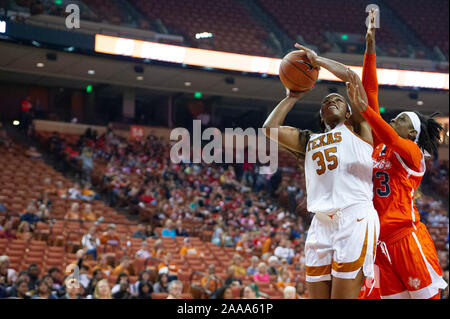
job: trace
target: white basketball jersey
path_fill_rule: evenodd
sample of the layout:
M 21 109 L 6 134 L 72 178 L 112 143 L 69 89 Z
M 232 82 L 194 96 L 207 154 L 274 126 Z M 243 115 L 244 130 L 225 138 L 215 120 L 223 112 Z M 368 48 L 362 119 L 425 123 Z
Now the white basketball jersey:
M 372 157 L 373 147 L 350 130 L 345 124 L 341 123 L 332 130 L 321 134 L 312 134 L 306 147 L 305 166 L 305 175 L 307 195 L 307 208 L 309 212 L 333 214 L 337 211 L 358 203 L 371 202 L 373 197 L 373 185 L 372 176 L 373 164 Z

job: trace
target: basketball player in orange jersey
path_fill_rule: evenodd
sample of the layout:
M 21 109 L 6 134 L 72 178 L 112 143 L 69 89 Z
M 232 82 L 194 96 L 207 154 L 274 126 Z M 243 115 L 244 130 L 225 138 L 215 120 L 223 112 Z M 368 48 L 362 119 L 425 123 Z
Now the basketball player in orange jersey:
M 388 124 L 380 116 L 378 108 L 378 86 L 376 70 L 375 35 L 374 23 L 376 10 L 368 14 L 370 22 L 366 37 L 367 45 L 364 59 L 362 83 L 364 90 L 360 88 L 354 75 L 350 73 L 348 85 L 349 97 L 356 112 L 360 112 L 371 125 L 375 147 L 373 155 L 374 163 L 373 177 L 374 181 L 374 205 L 379 215 L 380 223 L 380 234 L 375 263 L 378 267 L 380 279 L 379 285 L 381 298 L 422 299 L 440 299 L 440 290 L 448 286 L 442 278 L 442 273 L 434 244 L 424 224 L 420 222 L 420 217 L 414 203 L 414 194 L 425 172 L 425 163 L 424 159 L 426 152 L 431 154 L 436 153 L 442 126 L 431 117 L 425 116 L 417 112 L 402 112 Z M 366 286 L 365 297 L 370 298 L 370 288 Z
M 305 173 L 308 211 L 314 213 L 305 244 L 306 272 L 306 280 L 310 297 L 314 299 L 341 299 L 346 298 L 357 299 L 365 277 L 374 277 L 374 258 L 379 229 L 378 215 L 373 206 L 372 157 L 373 151 L 371 129 L 361 116 L 355 116 L 344 97 L 336 93 L 325 96 L 320 108 L 320 112 L 324 127 L 324 132 L 316 133 L 282 125 L 285 117 L 295 104 L 306 92 L 291 92 L 287 89 L 287 97 L 279 103 L 271 113 L 264 124 L 263 128 L 278 128 L 278 139 L 273 138 L 269 130 L 264 130 L 265 134 L 276 141 L 282 146 L 296 154 L 305 157 Z M 306 52 L 313 67 L 323 67 L 343 80 L 347 79 L 347 67 L 337 62 L 317 56 L 312 50 L 296 45 L 296 47 Z

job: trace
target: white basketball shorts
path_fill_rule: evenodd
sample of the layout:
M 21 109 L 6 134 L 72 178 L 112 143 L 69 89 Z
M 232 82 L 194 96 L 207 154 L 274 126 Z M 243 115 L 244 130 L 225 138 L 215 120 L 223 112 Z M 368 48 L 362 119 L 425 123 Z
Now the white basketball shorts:
M 310 282 L 327 281 L 331 280 L 331 276 L 346 279 L 354 279 L 362 267 L 364 276 L 370 278 L 374 278 L 374 264 L 376 248 L 380 228 L 378 216 L 372 202 L 353 205 L 342 210 L 337 211 L 333 213 L 316 213 L 309 228 L 305 246 L 306 270 L 306 281 Z

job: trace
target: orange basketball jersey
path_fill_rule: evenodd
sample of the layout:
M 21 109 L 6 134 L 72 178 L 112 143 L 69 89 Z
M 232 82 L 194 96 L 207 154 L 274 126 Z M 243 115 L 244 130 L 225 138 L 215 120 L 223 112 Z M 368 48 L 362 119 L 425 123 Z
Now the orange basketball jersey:
M 401 157 L 391 148 L 381 143 L 374 150 L 373 154 L 374 166 L 373 173 L 374 195 L 374 205 L 379 215 L 380 223 L 380 234 L 379 239 L 382 241 L 388 241 L 403 234 L 412 228 L 416 228 L 416 224 L 420 221 L 420 216 L 414 202 L 414 194 L 425 172 L 425 164 L 423 154 L 421 159 L 417 158 L 414 162 L 419 163 L 420 170 L 416 171 L 409 167 Z

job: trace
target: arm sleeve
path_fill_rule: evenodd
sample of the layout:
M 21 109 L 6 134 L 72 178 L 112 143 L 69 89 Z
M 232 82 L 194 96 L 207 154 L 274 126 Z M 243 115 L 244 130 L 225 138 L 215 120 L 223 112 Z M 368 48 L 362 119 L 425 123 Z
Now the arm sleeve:
M 368 103 L 377 114 L 380 114 L 379 110 L 378 99 L 378 84 L 376 66 L 376 53 L 369 54 L 365 53 L 363 65 L 362 76 L 362 80 L 363 86 L 367 95 Z M 378 145 L 380 143 L 380 139 L 374 131 L 372 130 L 374 146 Z
M 362 76 L 362 82 L 368 98 L 368 102 L 371 107 L 379 114 L 378 96 L 378 85 L 376 65 L 376 53 L 370 54 L 366 53 L 364 57 Z
M 369 106 L 362 114 L 367 121 L 371 125 L 372 130 L 379 138 L 381 143 L 383 143 L 393 148 L 394 151 L 409 164 L 411 165 L 410 167 L 420 171 L 420 164 L 422 157 L 422 153 L 417 145 L 412 141 L 407 139 L 401 138 L 389 124 L 384 121 L 378 113 L 374 111 L 374 109 Z

